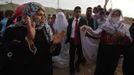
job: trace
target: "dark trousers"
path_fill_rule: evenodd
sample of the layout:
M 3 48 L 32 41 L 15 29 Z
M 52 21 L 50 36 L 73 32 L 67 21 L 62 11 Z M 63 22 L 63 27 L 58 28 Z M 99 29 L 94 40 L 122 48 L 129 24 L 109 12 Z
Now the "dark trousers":
M 130 65 L 128 64 L 128 56 L 130 57 L 129 60 L 131 60 L 132 60 L 132 58 L 130 54 L 131 53 L 129 47 L 130 45 L 123 46 L 117 45 L 106 45 L 101 43 L 99 47 L 97 58 L 95 73 L 94 75 L 114 75 L 116 68 L 118 64 L 119 58 L 120 60 L 120 55 L 123 55 L 124 56 L 123 65 L 123 74 L 125 75 L 130 75 L 131 74 L 128 69 Z M 131 62 L 129 61 L 129 62 L 130 64 Z M 130 74 L 127 74 L 129 73 L 130 73 Z
M 0 75 L 31 75 L 29 73 L 29 69 L 30 65 L 26 64 L 7 64 L 4 66 L 3 67 L 0 72 Z
M 80 65 L 84 58 L 83 55 L 82 51 L 81 44 L 80 44 L 77 46 L 74 45 L 74 42 L 72 38 L 70 41 L 70 48 L 69 52 L 70 58 L 69 65 L 70 69 L 70 73 L 74 73 L 76 69 L 79 69 L 80 67 Z M 77 56 L 77 60 L 76 58 Z
M 129 48 L 126 52 L 126 54 L 124 58 L 125 59 L 124 62 L 126 64 L 123 64 L 123 71 L 124 75 L 134 75 L 134 42 L 127 48 Z

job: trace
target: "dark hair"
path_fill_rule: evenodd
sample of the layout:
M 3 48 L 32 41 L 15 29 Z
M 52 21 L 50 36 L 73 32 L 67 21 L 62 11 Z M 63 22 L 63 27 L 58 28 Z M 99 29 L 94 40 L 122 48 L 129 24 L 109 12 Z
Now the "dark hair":
M 103 15 L 106 16 L 106 12 L 105 11 L 101 11 L 100 10 L 99 15 Z
M 98 13 L 98 8 L 96 7 L 93 8 L 93 13 Z
M 94 7 L 94 10 L 97 10 L 97 7 Z
M 13 15 L 14 11 L 12 10 L 6 10 L 5 13 L 5 17 L 11 17 Z
M 101 8 L 101 5 L 98 5 L 97 8 Z
M 118 9 L 112 13 L 119 12 L 120 15 L 122 15 L 122 14 L 121 10 L 118 10 Z
M 56 17 L 55 13 L 54 15 L 53 13 L 52 17 Z
M 0 22 L 4 17 L 4 12 L 2 11 L 0 11 Z
M 81 7 L 80 6 L 76 6 L 74 9 L 74 11 L 78 9 L 80 9 L 81 11 Z
M 87 9 L 92 9 L 92 7 L 88 7 Z

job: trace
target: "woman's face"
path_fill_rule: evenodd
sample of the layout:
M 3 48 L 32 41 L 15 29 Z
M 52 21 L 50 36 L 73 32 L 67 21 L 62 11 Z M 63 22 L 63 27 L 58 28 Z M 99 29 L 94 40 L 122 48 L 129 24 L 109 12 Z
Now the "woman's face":
M 113 23 L 118 23 L 119 19 L 120 21 L 121 12 L 117 10 L 118 11 L 113 12 L 111 16 L 112 18 L 111 19 Z
M 122 14 L 118 11 L 114 11 L 116 12 L 113 12 L 112 17 L 114 18 L 122 16 L 120 15 Z
M 35 19 L 39 21 L 41 21 L 45 19 L 45 15 L 44 11 L 40 10 L 33 16 L 33 19 Z
M 32 18 L 32 22 L 35 23 L 36 27 L 42 26 L 41 25 L 44 23 L 45 19 L 45 15 L 44 11 L 40 10 L 36 12 L 36 13 Z

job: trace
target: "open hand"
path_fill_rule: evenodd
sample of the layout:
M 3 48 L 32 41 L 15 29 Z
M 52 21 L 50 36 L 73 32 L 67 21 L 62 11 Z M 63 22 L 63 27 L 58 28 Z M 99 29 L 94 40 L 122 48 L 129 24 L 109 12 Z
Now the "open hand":
M 28 30 L 27 34 L 27 38 L 31 40 L 34 40 L 35 36 L 35 24 L 32 24 L 31 19 L 28 15 L 26 18 L 27 24 L 27 32 Z
M 65 31 L 62 31 L 54 35 L 53 42 L 55 44 L 59 44 L 63 39 L 65 35 Z

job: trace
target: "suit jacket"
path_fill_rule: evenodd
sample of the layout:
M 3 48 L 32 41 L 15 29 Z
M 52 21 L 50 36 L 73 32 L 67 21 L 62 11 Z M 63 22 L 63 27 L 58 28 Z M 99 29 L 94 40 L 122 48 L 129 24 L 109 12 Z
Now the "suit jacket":
M 67 38 L 66 43 L 70 42 L 72 29 L 72 25 L 74 18 L 74 17 L 68 20 L 68 22 L 69 24 L 67 28 Z M 79 21 L 78 28 L 78 43 L 80 44 L 81 43 L 80 34 L 80 27 L 83 25 L 87 25 L 87 22 L 86 21 L 82 16 Z
M 87 18 L 86 16 L 87 24 L 89 26 L 94 30 L 96 30 L 97 29 L 99 24 L 98 23 L 96 19 L 92 17 Z
M 130 28 L 129 30 L 130 32 L 131 37 L 134 39 L 134 23 L 133 23 Z

